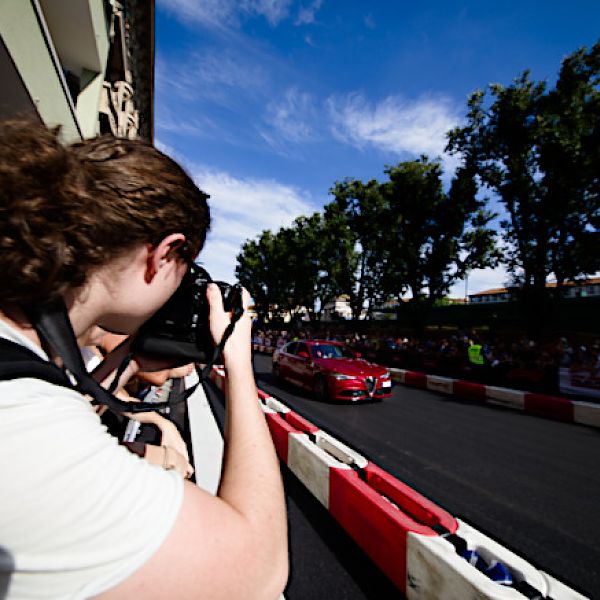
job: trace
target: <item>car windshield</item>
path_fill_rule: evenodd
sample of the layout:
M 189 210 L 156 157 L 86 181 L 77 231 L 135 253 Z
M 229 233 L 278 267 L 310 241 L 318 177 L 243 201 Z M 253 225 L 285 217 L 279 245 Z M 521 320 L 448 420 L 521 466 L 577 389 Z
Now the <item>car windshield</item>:
M 346 349 L 344 347 L 332 344 L 314 344 L 311 349 L 313 356 L 317 358 L 353 358 L 353 354 Z

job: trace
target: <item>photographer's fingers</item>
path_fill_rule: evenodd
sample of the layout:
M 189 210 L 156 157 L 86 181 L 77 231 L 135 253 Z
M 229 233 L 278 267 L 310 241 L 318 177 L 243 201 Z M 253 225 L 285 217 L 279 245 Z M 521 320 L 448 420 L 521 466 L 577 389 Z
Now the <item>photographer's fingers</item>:
M 171 447 L 167 448 L 172 452 L 172 456 L 170 458 L 172 462 L 168 467 L 177 471 L 182 477 L 187 478 L 191 477 L 194 471 L 193 467 L 191 465 L 186 458 L 175 449 Z
M 227 341 L 223 352 L 224 360 L 229 368 L 238 366 L 250 360 L 251 354 L 250 338 L 251 328 L 251 321 L 247 311 L 250 301 L 250 295 L 247 290 L 242 289 L 242 305 L 245 312 L 237 322 L 231 335 Z M 220 342 L 227 327 L 231 321 L 231 315 L 224 310 L 221 291 L 216 284 L 210 284 L 207 289 L 207 297 L 210 309 L 209 320 L 211 333 L 216 344 Z
M 207 287 L 207 298 L 209 305 L 209 323 L 212 336 L 215 341 L 218 342 L 222 336 L 230 320 L 224 309 L 222 296 L 219 288 L 215 283 L 210 283 Z

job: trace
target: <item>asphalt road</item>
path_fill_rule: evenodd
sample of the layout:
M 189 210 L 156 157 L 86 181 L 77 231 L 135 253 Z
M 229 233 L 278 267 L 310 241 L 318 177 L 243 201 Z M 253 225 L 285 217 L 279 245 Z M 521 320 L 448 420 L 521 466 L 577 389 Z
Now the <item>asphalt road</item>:
M 270 356 L 255 355 L 255 371 L 259 387 L 281 399 L 297 412 L 356 449 L 371 460 L 449 511 L 528 559 L 532 563 L 592 598 L 600 598 L 600 431 L 580 425 L 557 422 L 505 409 L 470 403 L 425 391 L 396 385 L 391 398 L 380 403 L 343 405 L 317 402 L 297 387 L 278 384 L 271 376 Z M 356 598 L 391 597 L 382 592 L 373 597 L 364 581 L 353 570 L 358 556 L 347 563 L 359 595 L 318 594 L 306 597 Z M 321 545 L 334 554 L 337 546 L 346 547 L 343 542 L 330 543 L 317 532 Z

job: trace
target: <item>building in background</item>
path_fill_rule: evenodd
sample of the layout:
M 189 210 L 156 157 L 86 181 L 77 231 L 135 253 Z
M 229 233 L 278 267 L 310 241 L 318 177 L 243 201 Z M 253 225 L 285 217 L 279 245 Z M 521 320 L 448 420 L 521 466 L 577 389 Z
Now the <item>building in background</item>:
M 321 315 L 321 321 L 344 320 L 352 319 L 352 311 L 350 305 L 349 297 L 346 295 L 342 295 L 327 303 L 323 307 Z
M 600 296 L 600 277 L 594 277 L 579 281 L 568 281 L 563 283 L 561 293 L 561 297 L 566 298 L 596 297 Z M 516 292 L 519 288 L 496 288 L 469 295 L 469 303 L 477 304 L 484 303 L 489 303 L 508 302 L 514 300 Z M 546 289 L 553 289 L 557 286 L 556 282 L 550 282 L 546 284 Z
M 71 142 L 105 133 L 132 139 L 139 138 L 153 142 L 154 50 L 154 0 L 1 0 L 0 12 L 0 119 L 26 114 L 51 126 L 60 125 L 63 141 Z

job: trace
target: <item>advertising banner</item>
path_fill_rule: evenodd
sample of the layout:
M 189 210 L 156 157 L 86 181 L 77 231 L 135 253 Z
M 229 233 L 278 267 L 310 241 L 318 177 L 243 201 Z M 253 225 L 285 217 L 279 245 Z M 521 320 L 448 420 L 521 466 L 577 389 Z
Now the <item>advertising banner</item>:
M 600 368 L 583 368 L 575 369 L 564 367 L 560 369 L 560 392 L 564 394 L 574 395 L 596 399 L 600 402 Z

